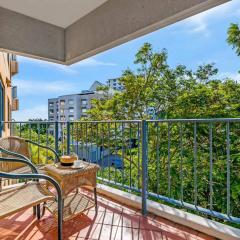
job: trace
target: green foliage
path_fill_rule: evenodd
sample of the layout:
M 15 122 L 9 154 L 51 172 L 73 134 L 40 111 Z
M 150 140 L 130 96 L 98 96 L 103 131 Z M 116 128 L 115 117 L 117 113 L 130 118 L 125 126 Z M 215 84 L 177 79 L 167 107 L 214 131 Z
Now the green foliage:
M 240 56 L 240 28 L 238 24 L 234 24 L 232 23 L 229 28 L 228 31 L 228 35 L 227 40 L 228 44 L 232 46 L 232 47 L 236 52 L 237 55 Z
M 137 53 L 134 61 L 137 70 L 133 71 L 129 69 L 125 70 L 119 80 L 123 87 L 123 91 L 115 93 L 112 97 L 108 93 L 108 88 L 104 88 L 105 96 L 101 99 L 93 100 L 93 106 L 89 111 L 89 119 L 94 120 L 150 119 L 147 109 L 153 106 L 156 112 L 157 118 L 204 118 L 227 117 L 234 117 L 239 116 L 240 106 L 240 102 L 238 98 L 240 91 L 240 84 L 232 79 L 216 79 L 218 69 L 212 64 L 205 64 L 198 67 L 195 71 L 188 69 L 183 65 L 178 65 L 174 67 L 170 67 L 167 61 L 168 55 L 165 49 L 159 52 L 154 52 L 150 44 L 146 43 Z
M 48 135 L 47 132 L 47 128 L 46 124 L 38 124 L 32 123 L 30 128 L 29 124 L 25 124 L 21 125 L 21 133 L 20 130 L 20 126 L 15 125 L 14 129 L 15 135 L 21 136 L 22 137 L 26 139 L 29 139 L 35 142 L 45 146 L 54 147 L 54 138 L 52 135 Z M 50 151 L 43 148 L 39 148 L 39 147 L 33 144 L 29 144 L 29 148 L 30 156 L 31 159 L 34 164 L 47 164 L 52 163 L 55 159 L 55 155 Z

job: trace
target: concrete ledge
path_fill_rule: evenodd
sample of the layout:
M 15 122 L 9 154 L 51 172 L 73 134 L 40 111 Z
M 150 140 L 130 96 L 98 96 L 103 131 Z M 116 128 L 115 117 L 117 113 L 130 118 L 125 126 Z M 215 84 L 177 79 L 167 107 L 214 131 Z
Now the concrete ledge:
M 184 211 L 171 207 L 149 200 L 148 201 L 148 212 L 152 213 L 177 223 L 183 225 L 217 238 L 225 240 L 235 240 L 240 239 L 240 229 L 235 228 L 213 221 Z M 97 192 L 119 202 L 138 209 L 141 209 L 141 197 L 116 189 L 110 187 L 102 184 L 98 184 Z

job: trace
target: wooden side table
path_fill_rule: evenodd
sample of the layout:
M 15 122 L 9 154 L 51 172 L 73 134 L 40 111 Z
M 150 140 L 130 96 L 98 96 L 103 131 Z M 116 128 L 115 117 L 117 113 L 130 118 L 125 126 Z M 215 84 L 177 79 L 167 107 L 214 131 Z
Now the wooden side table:
M 98 165 L 82 161 L 81 162 L 82 168 L 76 169 L 69 167 L 63 167 L 59 165 L 49 165 L 45 166 L 45 170 L 47 174 L 56 180 L 59 184 L 62 190 L 64 202 L 63 216 L 64 220 L 68 220 L 73 217 L 94 206 L 95 206 L 97 210 L 97 204 L 96 181 L 96 176 L 97 172 L 100 168 Z M 78 192 L 78 188 L 82 186 L 89 186 L 93 187 L 94 191 L 94 202 L 89 197 Z M 56 203 L 52 202 L 48 202 L 46 205 L 49 211 L 56 215 L 57 212 L 57 207 Z M 69 194 L 75 190 L 76 190 L 76 194 Z

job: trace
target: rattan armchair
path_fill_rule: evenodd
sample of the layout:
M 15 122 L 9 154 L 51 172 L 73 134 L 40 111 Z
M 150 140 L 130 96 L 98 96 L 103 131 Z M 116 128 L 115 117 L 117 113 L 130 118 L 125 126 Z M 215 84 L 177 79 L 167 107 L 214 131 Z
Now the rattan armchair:
M 9 179 L 28 180 L 32 180 L 19 185 L 0 192 L 0 219 L 6 217 L 22 210 L 24 210 L 30 207 L 34 207 L 36 211 L 38 219 L 40 219 L 40 204 L 49 201 L 57 201 L 58 205 L 58 240 L 62 240 L 62 234 L 63 212 L 63 207 L 62 194 L 61 189 L 58 183 L 52 178 L 48 176 L 43 174 L 39 174 L 37 169 L 28 159 L 24 159 L 10 158 L 0 157 L 0 163 L 12 163 L 25 165 L 31 168 L 32 173 L 28 174 L 16 174 L 0 171 L 0 178 Z M 55 187 L 57 195 L 56 196 L 50 191 L 38 180 L 43 179 L 51 183 Z
M 59 162 L 59 157 L 56 151 L 48 146 L 45 146 L 30 140 L 15 136 L 8 136 L 10 137 L 1 138 L 0 141 L 0 151 L 2 156 L 5 157 L 11 157 L 13 156 L 18 158 L 27 160 L 31 159 L 31 155 L 30 146 L 31 144 L 43 149 L 46 149 L 46 151 L 50 151 L 55 157 L 55 162 Z M 2 163 L 1 168 L 3 170 L 8 172 L 17 173 L 29 173 L 29 168 L 20 163 Z M 44 173 L 43 170 L 43 164 L 35 164 L 35 165 L 39 171 L 39 172 Z

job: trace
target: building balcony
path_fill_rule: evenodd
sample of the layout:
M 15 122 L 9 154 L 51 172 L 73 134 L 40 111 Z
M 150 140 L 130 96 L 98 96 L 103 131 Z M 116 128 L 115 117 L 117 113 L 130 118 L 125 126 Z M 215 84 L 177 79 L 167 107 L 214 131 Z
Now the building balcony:
M 10 64 L 11 66 L 10 67 L 12 76 L 13 76 L 18 73 L 18 62 L 15 60 L 11 60 Z
M 19 109 L 19 99 L 17 98 L 13 98 L 12 103 L 12 111 L 18 111 Z
M 91 121 L 69 122 L 11 122 L 12 136 L 28 136 L 34 141 L 41 141 L 41 144 L 52 147 L 61 155 L 76 153 L 80 159 L 100 165 L 101 168 L 97 174 L 98 210 L 90 209 L 83 214 L 65 222 L 63 227 L 64 239 L 166 239 L 239 239 L 240 233 L 239 191 L 237 190 L 240 182 L 239 173 L 240 166 L 239 155 L 239 127 L 240 119 L 171 119 L 173 120 L 127 121 Z M 27 210 L 0 221 L 0 239 L 15 239 L 17 235 L 21 239 L 54 239 L 57 233 L 56 220 L 48 213 L 39 221 L 33 218 L 31 210 Z M 42 163 L 54 161 L 52 157 L 45 149 L 44 152 L 34 151 L 31 157 L 34 163 Z M 92 193 L 89 188 L 81 188 L 82 193 L 92 197 Z M 40 124 L 42 131 L 38 131 Z

